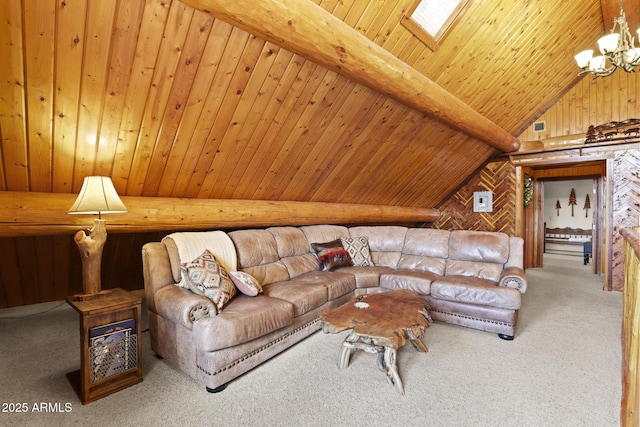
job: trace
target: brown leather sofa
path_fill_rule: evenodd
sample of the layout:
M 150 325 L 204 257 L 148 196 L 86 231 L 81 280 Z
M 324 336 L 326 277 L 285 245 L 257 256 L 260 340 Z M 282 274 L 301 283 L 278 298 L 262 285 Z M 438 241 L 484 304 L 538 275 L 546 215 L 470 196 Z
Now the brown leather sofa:
M 342 305 L 356 295 L 399 289 L 411 289 L 421 294 L 432 319 L 495 333 L 505 339 L 513 339 L 522 295 L 527 285 L 523 269 L 523 240 L 502 233 L 467 231 L 451 231 L 393 226 L 348 227 L 329 225 L 278 227 L 218 233 L 234 254 L 233 267 L 252 275 L 262 284 L 263 293 L 253 297 L 241 294 L 234 296 L 220 312 L 211 300 L 174 285 L 181 281 L 180 264 L 189 260 L 182 260 L 176 242 L 185 236 L 169 235 L 161 242 L 149 242 L 142 248 L 145 288 L 152 351 L 202 383 L 210 391 L 220 391 L 230 381 L 321 328 L 320 314 L 325 310 Z M 311 245 L 348 237 L 366 237 L 373 266 L 349 266 L 330 271 L 319 271 L 317 257 Z M 194 233 L 184 233 L 193 244 L 192 253 L 205 249 L 208 244 L 193 238 Z

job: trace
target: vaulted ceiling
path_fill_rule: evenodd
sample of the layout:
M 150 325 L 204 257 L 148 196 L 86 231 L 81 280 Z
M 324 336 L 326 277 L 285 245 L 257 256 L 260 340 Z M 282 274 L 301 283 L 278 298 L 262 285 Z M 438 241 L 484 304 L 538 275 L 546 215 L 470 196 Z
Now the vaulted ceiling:
M 293 12 L 287 19 L 262 13 L 253 1 L 233 0 L 244 9 L 233 25 L 217 17 L 215 6 L 226 2 L 204 0 L 2 0 L 0 12 L 0 190 L 63 193 L 78 193 L 85 175 L 111 175 L 119 194 L 130 196 L 309 201 L 420 207 L 435 207 L 500 149 L 443 117 L 443 109 L 429 106 L 444 98 L 426 86 L 415 94 L 427 111 L 392 93 L 403 88 L 403 80 L 379 77 L 372 85 L 368 67 L 346 71 L 312 59 L 318 55 L 292 47 L 288 39 L 250 34 L 240 22 L 266 20 L 263 28 L 294 27 L 301 17 Z M 578 80 L 573 54 L 594 45 L 613 23 L 603 23 L 603 16 L 617 16 L 619 2 L 606 0 L 529 0 L 473 0 L 435 53 L 399 23 L 413 0 L 298 0 L 282 4 L 318 6 L 440 88 L 503 131 L 515 137 Z M 632 29 L 638 26 L 638 5 L 625 6 Z M 322 21 L 322 14 L 313 13 L 311 19 Z M 312 40 L 313 34 L 297 35 Z

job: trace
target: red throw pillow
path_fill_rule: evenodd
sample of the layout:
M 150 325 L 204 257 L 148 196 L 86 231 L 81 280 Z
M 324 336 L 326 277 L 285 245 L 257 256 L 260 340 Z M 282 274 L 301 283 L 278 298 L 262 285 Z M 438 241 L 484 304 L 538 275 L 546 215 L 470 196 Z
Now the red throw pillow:
M 323 243 L 312 243 L 312 248 L 315 252 L 317 256 L 320 271 L 330 271 L 340 267 L 353 266 L 353 263 L 349 254 L 344 248 L 340 239 L 337 239 L 332 241 Z

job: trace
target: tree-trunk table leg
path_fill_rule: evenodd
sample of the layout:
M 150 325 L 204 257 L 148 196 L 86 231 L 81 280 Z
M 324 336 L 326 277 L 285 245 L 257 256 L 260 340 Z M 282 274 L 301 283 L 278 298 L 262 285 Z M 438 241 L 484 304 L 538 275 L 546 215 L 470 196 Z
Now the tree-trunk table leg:
M 411 342 L 416 350 L 422 352 L 428 352 L 428 348 L 426 346 L 420 338 L 416 339 L 412 339 Z
M 350 356 L 353 349 L 353 344 L 358 341 L 359 337 L 352 331 L 343 341 L 342 349 L 340 359 L 339 366 L 342 370 L 348 367 L 350 360 Z
M 387 372 L 387 369 L 384 358 L 385 353 L 384 348 L 382 348 L 378 351 L 377 356 L 377 368 L 384 372 Z
M 387 377 L 391 384 L 395 385 L 399 389 L 400 393 L 404 395 L 404 388 L 397 369 L 396 360 L 396 349 L 390 347 L 386 347 L 384 353 L 384 363 L 386 367 L 387 373 Z

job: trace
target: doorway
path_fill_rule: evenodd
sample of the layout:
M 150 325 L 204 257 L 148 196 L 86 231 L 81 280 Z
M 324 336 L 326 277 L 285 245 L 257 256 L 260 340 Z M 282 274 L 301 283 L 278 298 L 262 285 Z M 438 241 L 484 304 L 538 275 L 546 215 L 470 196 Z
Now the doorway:
M 598 245 L 593 245 L 596 232 L 597 204 L 597 179 L 591 178 L 568 179 L 562 178 L 542 179 L 543 192 L 542 203 L 540 210 L 543 217 L 544 230 L 543 254 L 555 254 L 568 256 L 567 260 L 572 264 L 594 266 L 598 258 Z
M 545 246 L 545 222 L 568 228 L 584 228 L 591 224 L 592 255 L 589 260 L 593 273 L 602 275 L 606 261 L 605 243 L 601 237 L 606 227 L 605 185 L 606 167 L 605 159 L 587 162 L 560 164 L 541 164 L 522 168 L 519 174 L 523 179 L 532 179 L 533 198 L 529 206 L 524 208 L 521 215 L 523 236 L 525 241 L 525 268 L 536 267 L 543 267 Z M 575 196 L 570 193 L 573 187 Z M 557 201 L 561 206 L 556 209 Z M 568 188 L 562 188 L 564 182 Z M 549 197 L 545 196 L 547 192 L 551 193 Z M 577 220 L 581 214 L 581 221 Z

